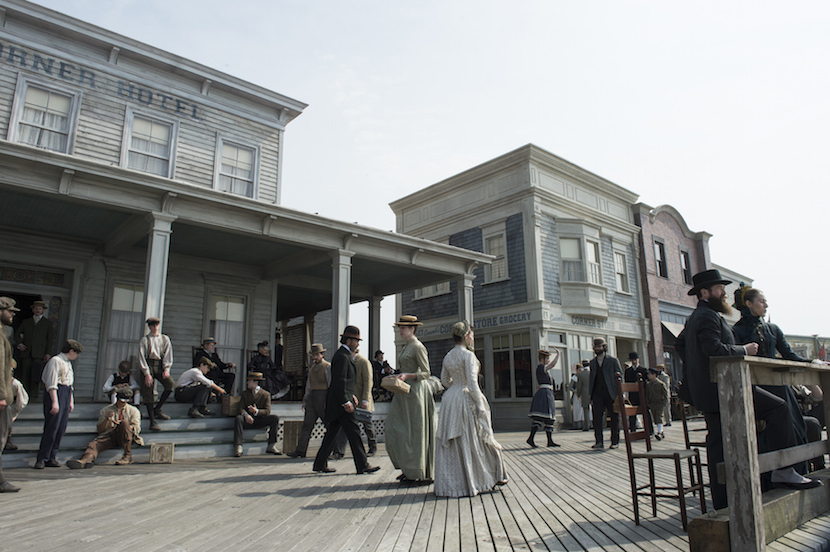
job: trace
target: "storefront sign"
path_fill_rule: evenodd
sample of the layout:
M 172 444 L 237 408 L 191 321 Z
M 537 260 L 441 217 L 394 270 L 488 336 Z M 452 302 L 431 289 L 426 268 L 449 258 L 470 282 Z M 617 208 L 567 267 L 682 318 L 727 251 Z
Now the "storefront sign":
M 16 46 L 0 43 L 0 60 L 10 65 L 21 67 L 68 82 L 94 89 L 101 90 L 103 85 L 107 90 L 116 89 L 115 95 L 151 107 L 180 116 L 198 119 L 197 112 L 198 106 L 194 103 L 128 82 L 117 80 L 114 85 L 88 68 L 58 60 L 35 53 Z

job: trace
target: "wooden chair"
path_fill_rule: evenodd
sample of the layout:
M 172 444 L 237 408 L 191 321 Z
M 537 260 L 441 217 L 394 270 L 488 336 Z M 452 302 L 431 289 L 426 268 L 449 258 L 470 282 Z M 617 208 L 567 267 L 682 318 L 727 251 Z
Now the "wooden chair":
M 691 430 L 688 427 L 688 421 L 691 419 L 701 419 L 704 417 L 699 414 L 692 416 L 687 416 L 687 408 L 691 407 L 680 399 L 680 413 L 684 434 L 685 448 L 691 450 L 697 447 L 706 448 L 706 443 L 705 438 L 707 429 L 705 427 Z M 708 463 L 702 460 L 700 462 L 702 468 L 708 468 Z M 692 461 L 690 457 L 689 462 L 691 473 L 692 467 Z M 702 433 L 697 439 L 693 438 L 696 434 L 698 435 Z M 707 483 L 703 486 L 709 486 Z M 692 474 L 694 478 L 694 472 Z
M 618 376 L 617 381 L 617 398 L 625 440 L 629 468 L 632 497 L 635 519 L 635 523 L 639 526 L 639 496 L 651 497 L 653 517 L 657 515 L 657 498 L 679 498 L 683 530 L 687 531 L 688 523 L 686 508 L 686 495 L 699 492 L 702 513 L 706 514 L 706 507 L 702 481 L 702 474 L 699 449 L 665 450 L 653 450 L 648 429 L 633 431 L 629 426 L 628 417 L 637 414 L 643 415 L 646 420 L 648 415 L 645 399 L 637 406 L 627 405 L 624 400 L 624 393 L 639 392 L 641 398 L 645 398 L 645 387 L 643 382 L 625 383 Z M 676 486 L 656 486 L 654 460 L 671 460 L 674 464 L 676 479 Z M 636 481 L 635 462 L 638 458 L 647 460 L 649 475 L 649 482 L 639 486 Z M 689 459 L 690 465 L 690 486 L 684 486 L 681 461 Z M 645 448 L 637 444 L 638 451 L 633 450 L 635 441 L 644 441 Z M 672 494 L 664 493 L 669 490 L 674 490 Z M 697 481 L 695 481 L 694 472 L 697 471 Z

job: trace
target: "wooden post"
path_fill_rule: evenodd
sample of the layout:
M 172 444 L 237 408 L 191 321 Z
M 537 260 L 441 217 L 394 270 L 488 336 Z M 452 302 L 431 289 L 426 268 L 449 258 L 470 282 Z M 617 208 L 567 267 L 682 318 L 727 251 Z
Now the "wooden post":
M 764 517 L 761 496 L 759 467 L 757 453 L 757 441 L 750 369 L 748 357 L 727 359 L 721 357 L 712 361 L 717 375 L 728 500 L 730 516 L 730 542 L 732 551 L 765 551 Z

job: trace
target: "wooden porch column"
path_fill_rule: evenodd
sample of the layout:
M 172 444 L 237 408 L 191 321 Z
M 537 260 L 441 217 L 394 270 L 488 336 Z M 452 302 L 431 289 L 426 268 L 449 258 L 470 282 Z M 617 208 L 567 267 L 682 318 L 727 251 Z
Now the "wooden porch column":
M 340 335 L 349 321 L 351 266 L 351 259 L 355 252 L 340 249 L 332 254 L 333 261 L 332 266 L 333 270 L 332 285 L 332 324 L 331 349 L 336 350 L 339 346 Z
M 368 347 L 363 355 L 372 361 L 374 352 L 380 349 L 381 333 L 380 325 L 381 321 L 380 315 L 381 313 L 381 302 L 383 298 L 375 296 L 370 299 L 369 304 L 369 312 L 368 320 L 369 324 L 368 333 Z
M 144 285 L 144 319 L 155 316 L 163 320 L 169 250 L 172 223 L 177 217 L 165 213 L 155 212 L 148 217 L 151 226 L 148 237 L 147 258 Z
M 713 359 L 712 364 L 717 377 L 725 464 L 726 480 L 730 521 L 730 533 L 731 551 L 765 551 L 765 534 L 763 509 L 761 496 L 759 463 L 757 453 L 757 440 L 750 367 L 746 357 L 739 359 L 731 356 L 731 360 Z
M 474 325 L 473 314 L 473 281 L 475 277 L 472 273 L 468 272 L 461 276 L 458 280 L 459 302 L 458 307 L 459 320 L 467 320 L 470 324 Z

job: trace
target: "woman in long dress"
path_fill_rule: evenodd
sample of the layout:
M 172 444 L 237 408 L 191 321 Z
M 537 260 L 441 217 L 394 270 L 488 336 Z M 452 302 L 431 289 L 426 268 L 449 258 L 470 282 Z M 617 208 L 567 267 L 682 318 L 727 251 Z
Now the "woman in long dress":
M 540 364 L 536 367 L 536 376 L 538 388 L 533 398 L 528 416 L 532 419 L 532 425 L 530 435 L 526 442 L 533 448 L 537 447 L 534 441 L 535 435 L 539 429 L 545 429 L 548 447 L 556 447 L 561 446 L 552 440 L 555 420 L 555 399 L 553 391 L 552 379 L 549 372 L 555 366 L 559 359 L 560 353 L 557 348 L 554 358 L 548 362 L 550 355 L 549 351 L 543 350 L 538 351 Z
M 497 485 L 505 484 L 507 479 L 501 455 L 502 448 L 494 437 L 491 423 L 490 408 L 478 385 L 479 362 L 472 351 L 474 336 L 473 329 L 466 320 L 455 324 L 452 330 L 455 347 L 444 357 L 441 376 L 442 383 L 447 388 L 443 395 L 437 433 L 435 492 L 437 496 L 455 497 L 472 496 L 491 490 Z
M 397 366 L 400 373 L 395 376 L 411 385 L 409 393 L 398 393 L 394 395 L 385 423 L 386 448 L 393 465 L 402 472 L 398 479 L 403 482 L 411 481 L 427 483 L 434 479 L 435 439 L 437 420 L 433 395 L 428 379 L 431 375 L 426 347 L 415 336 L 416 327 L 422 325 L 415 316 L 401 316 L 398 323 L 399 333 L 405 344 L 398 358 Z

